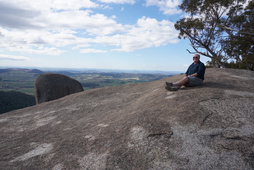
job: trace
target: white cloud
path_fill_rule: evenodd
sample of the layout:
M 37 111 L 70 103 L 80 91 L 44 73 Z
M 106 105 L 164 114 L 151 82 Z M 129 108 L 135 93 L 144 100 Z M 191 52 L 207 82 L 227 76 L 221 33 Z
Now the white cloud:
M 53 9 L 54 10 L 78 10 L 82 8 L 96 8 L 100 7 L 100 5 L 95 3 L 90 0 L 49 0 L 37 1 L 39 0 L 11 0 L 13 1 L 8 1 L 8 4 L 12 4 L 13 6 L 17 6 L 17 4 L 20 8 L 28 10 L 32 10 L 36 9 L 42 11 L 49 11 Z
M 62 54 L 64 51 L 57 48 L 55 47 L 61 47 L 61 46 L 73 44 L 75 40 L 72 34 L 61 32 L 57 34 L 55 34 L 45 31 L 28 30 L 26 31 L 14 30 L 10 31 L 6 29 L 4 29 L 0 27 L 0 47 L 1 47 L 8 50 L 9 51 L 26 53 L 37 54 L 58 55 Z M 85 39 L 84 41 L 79 43 L 85 43 Z
M 25 56 L 20 56 L 10 55 L 0 54 L 0 60 L 29 60 L 29 58 Z
M 36 54 L 59 55 L 69 50 L 76 50 L 82 53 L 106 53 L 107 51 L 92 49 L 90 47 L 98 44 L 112 47 L 113 51 L 132 51 L 145 48 L 153 47 L 157 47 L 171 43 L 178 43 L 177 37 L 178 33 L 174 28 L 174 23 L 166 20 L 159 21 L 155 19 L 145 17 L 138 19 L 136 24 L 132 25 L 124 25 L 116 22 L 117 17 L 113 15 L 110 17 L 98 13 L 94 13 L 90 10 L 78 10 L 81 8 L 95 8 L 101 6 L 91 1 L 76 0 L 70 4 L 70 0 L 47 0 L 43 1 L 31 0 L 17 0 L 4 3 L 0 0 L 0 48 L 13 52 Z M 153 5 L 166 3 L 166 1 L 154 1 L 150 0 L 146 5 Z M 119 0 L 118 3 L 135 3 L 135 1 Z M 116 3 L 116 1 L 110 0 L 102 0 L 106 3 Z M 174 3 L 171 4 L 167 1 L 168 6 L 175 7 Z
M 108 52 L 104 50 L 92 49 L 81 49 L 80 52 L 83 53 L 106 53 Z
M 117 24 L 115 20 L 117 16 L 108 17 L 102 14 L 92 14 L 92 10 L 67 10 L 56 12 L 53 10 L 41 10 L 39 5 L 35 8 L 29 10 L 24 7 L 22 8 L 14 4 L 9 3 L 3 3 L 2 4 L 0 0 L 0 22 L 1 26 L 7 27 L 12 29 L 33 30 L 43 29 L 46 30 L 72 29 L 84 29 L 87 33 L 96 34 L 112 34 L 122 30 L 121 24 Z M 51 6 L 48 6 L 48 9 L 52 9 Z M 61 7 L 58 8 L 61 9 Z
M 170 15 L 177 14 L 182 13 L 180 12 L 182 11 L 178 10 L 178 6 L 181 4 L 181 0 L 146 0 L 146 6 L 157 6 L 161 12 L 162 11 L 165 15 Z
M 57 9 L 60 10 L 62 9 L 71 10 L 69 9 L 73 10 L 77 10 L 83 8 L 95 8 L 99 7 L 99 5 L 89 0 L 70 0 L 72 1 L 68 0 L 53 0 L 53 1 L 51 0 L 52 4 L 51 2 L 51 8 Z M 44 0 L 41 2 L 44 3 Z
M 114 20 L 116 16 L 108 17 L 102 14 L 97 14 L 93 15 L 88 11 L 62 11 L 64 12 L 54 13 L 50 13 L 42 19 L 48 22 L 44 22 L 53 29 L 58 30 L 63 28 L 68 29 L 80 29 L 84 30 L 89 34 L 98 34 L 103 35 L 112 34 L 121 31 L 123 31 L 122 24 L 116 24 L 118 23 Z M 47 28 L 46 26 L 45 29 Z
M 98 0 L 101 2 L 106 3 L 110 3 L 123 4 L 135 4 L 136 0 Z
M 99 36 L 94 39 L 94 42 L 112 46 L 118 47 L 120 47 L 113 50 L 115 51 L 131 51 L 152 47 L 157 47 L 168 44 L 169 43 L 176 43 L 179 41 L 177 37 L 178 33 L 174 28 L 174 23 L 171 22 L 166 20 L 158 21 L 155 19 L 143 17 L 144 18 L 140 18 L 137 22 L 136 25 L 130 26 L 126 26 L 126 30 L 125 34 L 118 34 L 111 36 Z

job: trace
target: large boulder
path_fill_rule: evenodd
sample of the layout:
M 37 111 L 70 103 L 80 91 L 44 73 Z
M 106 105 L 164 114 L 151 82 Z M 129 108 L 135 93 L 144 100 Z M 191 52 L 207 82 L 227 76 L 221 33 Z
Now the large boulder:
M 44 73 L 37 77 L 35 81 L 34 96 L 35 94 L 36 104 L 38 104 L 44 102 L 50 101 L 75 93 L 79 92 L 84 91 L 82 86 L 78 81 L 67 76 L 61 74 L 49 73 Z

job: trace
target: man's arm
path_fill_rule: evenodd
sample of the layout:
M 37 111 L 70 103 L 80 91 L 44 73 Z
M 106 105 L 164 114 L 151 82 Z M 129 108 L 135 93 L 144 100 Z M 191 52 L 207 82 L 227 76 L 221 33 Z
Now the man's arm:
M 205 70 L 206 68 L 204 64 L 202 63 L 201 63 L 198 69 L 197 74 L 197 75 L 202 76 L 204 76 Z
M 190 77 L 197 77 L 199 75 L 196 73 L 192 74 L 191 73 Z

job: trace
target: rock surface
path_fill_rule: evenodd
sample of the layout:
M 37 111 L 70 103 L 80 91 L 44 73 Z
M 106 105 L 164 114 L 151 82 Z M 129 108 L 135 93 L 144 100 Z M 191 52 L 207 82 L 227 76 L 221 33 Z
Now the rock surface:
M 84 91 L 82 86 L 78 81 L 67 76 L 61 74 L 49 73 L 44 73 L 37 77 L 35 81 L 34 95 L 36 100 L 36 104 L 54 100 L 71 94 L 79 92 Z
M 165 91 L 164 86 L 164 81 L 174 81 L 182 77 L 181 75 L 148 83 L 103 88 L 90 90 L 70 95 L 57 100 L 0 115 L 0 131 L 1 135 L 0 150 L 0 169 L 87 169 L 92 170 L 111 169 L 124 170 L 128 169 L 149 170 L 156 169 L 160 170 L 191 169 L 195 170 L 214 169 L 226 170 L 231 169 L 247 170 L 254 169 L 254 76 L 254 72 L 243 70 L 219 69 L 207 69 L 204 86 L 187 88 L 173 92 Z

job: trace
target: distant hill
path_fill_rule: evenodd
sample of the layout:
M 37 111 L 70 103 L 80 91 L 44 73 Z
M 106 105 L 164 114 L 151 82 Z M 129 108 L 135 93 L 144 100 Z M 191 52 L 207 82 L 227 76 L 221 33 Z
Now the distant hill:
M 37 76 L 44 73 L 43 71 L 36 69 L 31 69 L 33 70 L 29 70 L 28 72 L 33 73 L 35 73 L 36 77 Z
M 43 71 L 36 69 L 31 69 L 17 68 L 9 68 L 7 69 L 0 69 L 0 73 L 6 73 L 16 71 L 27 73 L 35 73 L 35 77 L 36 76 L 39 74 L 45 73 Z
M 29 69 L 11 68 L 9 69 L 0 69 L 0 90 L 3 91 L 16 91 L 24 93 L 31 95 L 33 95 L 34 83 L 35 78 L 39 75 L 43 73 L 43 72 L 37 69 Z
M 171 75 L 159 74 L 138 73 L 112 72 L 103 72 L 100 69 L 98 72 L 89 70 L 81 72 L 81 71 L 64 70 L 58 71 L 50 70 L 52 71 L 44 71 L 47 73 L 56 73 L 66 75 L 80 82 L 85 90 L 109 86 L 114 86 L 126 84 L 143 83 L 161 79 L 169 76 L 173 76 L 173 72 Z M 0 90 L 7 91 L 14 90 L 12 91 L 17 91 L 31 95 L 33 95 L 34 83 L 35 78 L 43 73 L 43 71 L 36 69 L 13 68 L 9 69 L 0 69 Z
M 20 92 L 12 91 L 7 92 L 1 91 L 0 92 L 0 114 L 14 110 L 23 108 L 35 105 L 35 100 L 34 96 L 28 95 Z
M 0 149 L 0 169 L 56 169 L 127 170 L 131 169 L 146 170 L 169 170 L 182 169 L 191 170 L 218 169 L 222 170 L 235 169 L 247 170 L 254 169 L 254 151 L 253 147 L 254 139 L 254 85 L 254 72 L 243 70 L 221 69 L 207 69 L 203 86 L 199 87 L 184 88 L 174 92 L 166 91 L 164 87 L 165 81 L 174 82 L 183 76 L 180 75 L 142 84 L 130 84 L 119 86 L 99 88 L 74 94 L 52 101 L 6 113 L 0 115 L 0 132 L 1 136 Z
M 11 71 L 8 69 L 0 69 L 0 73 L 5 73 Z

